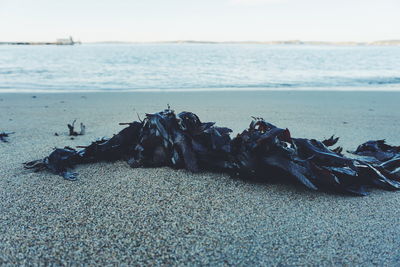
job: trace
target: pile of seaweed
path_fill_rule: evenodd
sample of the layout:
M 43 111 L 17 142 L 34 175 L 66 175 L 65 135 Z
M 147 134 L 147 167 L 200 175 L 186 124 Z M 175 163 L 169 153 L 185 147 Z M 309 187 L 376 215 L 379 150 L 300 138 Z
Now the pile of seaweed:
M 368 188 L 375 187 L 387 190 L 400 190 L 400 147 L 387 145 L 383 140 L 369 141 L 361 145 L 349 156 L 342 155 L 342 147 L 331 148 L 339 140 L 333 136 L 325 141 L 292 137 L 288 129 L 279 128 L 260 118 L 254 118 L 247 129 L 233 138 L 230 137 L 231 129 L 217 126 L 212 122 L 201 122 L 196 114 L 189 112 L 182 112 L 177 115 L 169 108 L 160 112 L 146 115 L 144 120 L 123 124 L 128 126 L 109 139 L 98 140 L 84 147 L 56 149 L 46 158 L 25 163 L 24 167 L 38 171 L 47 169 L 69 180 L 76 180 L 77 174 L 68 170 L 78 164 L 125 159 L 132 168 L 167 166 L 178 169 L 186 169 L 192 172 L 207 171 L 225 172 L 242 179 L 260 181 L 284 180 L 299 183 L 312 190 L 330 190 L 366 196 Z

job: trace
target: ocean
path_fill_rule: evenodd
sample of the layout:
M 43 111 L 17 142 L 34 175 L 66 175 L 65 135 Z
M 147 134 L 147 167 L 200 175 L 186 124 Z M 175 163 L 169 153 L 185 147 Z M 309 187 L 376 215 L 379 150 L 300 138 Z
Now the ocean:
M 162 91 L 221 90 L 400 90 L 400 47 L 392 46 L 321 46 L 287 45 L 237 44 L 84 44 L 72 46 L 22 46 L 0 45 L 0 92 L 12 92 L 119 91 Z

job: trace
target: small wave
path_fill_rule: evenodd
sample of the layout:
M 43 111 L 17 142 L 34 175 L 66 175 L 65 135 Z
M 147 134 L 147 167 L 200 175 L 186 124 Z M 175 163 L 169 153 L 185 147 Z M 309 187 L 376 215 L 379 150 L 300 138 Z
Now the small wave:
M 43 69 L 9 69 L 1 70 L 0 68 L 0 75 L 23 75 L 38 74 L 42 74 L 47 73 L 50 71 Z
M 371 85 L 382 85 L 389 84 L 387 85 L 394 84 L 400 84 L 400 77 L 394 77 L 390 78 L 377 78 L 370 80 L 371 79 L 367 79 L 364 81 Z
M 374 90 L 378 91 L 387 90 L 400 90 L 400 77 L 356 77 L 352 78 L 346 77 L 317 77 L 312 81 L 271 82 L 263 83 L 214 83 L 206 84 L 194 81 L 189 83 L 169 81 L 166 82 L 157 80 L 153 81 L 150 79 L 146 81 L 146 85 L 135 84 L 127 82 L 97 81 L 96 82 L 89 80 L 83 82 L 59 80 L 55 78 L 41 79 L 43 82 L 39 83 L 31 82 L 19 82 L 15 79 L 10 79 L 6 82 L 0 83 L 0 92 L 37 92 L 41 91 L 48 92 L 74 92 L 108 91 L 112 92 L 123 91 L 177 91 L 206 90 L 210 91 L 217 90 L 239 90 L 243 91 L 250 90 L 336 90 L 367 90 L 369 91 Z M 311 77 L 306 78 L 311 79 Z

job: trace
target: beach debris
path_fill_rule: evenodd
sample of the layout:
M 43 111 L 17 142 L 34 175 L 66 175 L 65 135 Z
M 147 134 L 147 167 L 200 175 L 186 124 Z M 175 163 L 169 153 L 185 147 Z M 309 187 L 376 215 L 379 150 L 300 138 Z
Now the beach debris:
M 312 190 L 333 191 L 363 196 L 368 194 L 368 188 L 374 187 L 390 190 L 400 190 L 400 148 L 388 145 L 382 140 L 368 142 L 360 146 L 349 157 L 342 155 L 343 147 L 328 148 L 337 144 L 339 138 L 333 136 L 321 142 L 315 139 L 293 138 L 288 128 L 279 128 L 261 118 L 254 117 L 248 128 L 234 138 L 230 137 L 231 129 L 216 126 L 214 122 L 201 122 L 196 114 L 189 112 L 182 112 L 177 115 L 169 108 L 157 113 L 147 114 L 143 120 L 119 124 L 128 126 L 109 139 L 100 139 L 87 146 L 79 146 L 77 150 L 69 147 L 55 149 L 49 156 L 43 159 L 25 163 L 25 168 L 37 171 L 47 169 L 69 180 L 76 180 L 77 174 L 68 170 L 78 164 L 106 161 L 126 160 L 132 168 L 167 166 L 178 169 L 186 169 L 192 172 L 207 171 L 224 172 L 241 179 L 265 182 L 274 181 L 287 181 L 300 184 Z
M 0 132 L 0 141 L 4 142 L 8 142 L 7 138 L 8 138 L 10 134 L 14 134 L 14 132 Z
M 76 119 L 71 123 L 73 124 L 67 124 L 67 126 L 69 130 L 69 136 L 76 136 L 83 135 L 85 134 L 85 130 L 86 126 L 82 123 L 80 123 L 80 131 L 78 132 L 75 131 L 75 125 L 74 127 L 76 120 Z

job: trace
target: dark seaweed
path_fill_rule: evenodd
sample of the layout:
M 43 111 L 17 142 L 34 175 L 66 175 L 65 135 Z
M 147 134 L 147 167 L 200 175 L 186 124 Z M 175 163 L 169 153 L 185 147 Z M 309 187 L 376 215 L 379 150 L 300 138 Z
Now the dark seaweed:
M 374 141 L 369 141 L 362 144 L 353 152 L 349 152 L 360 156 L 362 156 L 373 157 L 380 161 L 386 161 L 391 159 L 397 156 L 399 156 L 400 152 L 400 146 L 392 146 L 385 143 L 385 140 L 378 140 Z
M 266 182 L 276 180 L 285 180 L 298 183 L 312 190 L 328 190 L 365 196 L 368 188 L 375 187 L 388 190 L 400 190 L 400 148 L 388 145 L 382 140 L 368 142 L 358 147 L 353 158 L 342 155 L 342 147 L 329 148 L 337 143 L 339 138 L 333 136 L 326 140 L 320 141 L 313 139 L 293 138 L 289 130 L 277 127 L 260 118 L 254 118 L 249 127 L 234 138 L 230 137 L 231 129 L 217 126 L 211 122 L 202 123 L 196 114 L 189 112 L 182 112 L 177 115 L 169 108 L 160 112 L 146 115 L 145 120 L 126 123 L 127 127 L 111 138 L 98 140 L 78 150 L 67 147 L 63 149 L 56 149 L 45 159 L 25 163 L 25 167 L 37 171 L 47 169 L 70 180 L 76 179 L 77 174 L 67 170 L 78 164 L 105 161 L 126 160 L 132 168 L 167 166 L 178 169 L 186 169 L 192 172 L 205 171 L 214 171 L 225 172 L 242 179 Z
M 7 132 L 9 133 L 5 132 L 1 132 L 0 135 L 0 141 L 3 142 L 8 142 L 7 138 L 8 138 L 10 134 L 14 134 L 14 132 Z
M 85 130 L 86 126 L 82 123 L 80 123 L 80 131 L 78 132 L 75 131 L 75 125 L 74 127 L 76 120 L 75 120 L 71 123 L 73 124 L 67 124 L 67 126 L 69 130 L 69 136 L 74 136 L 83 135 L 85 134 Z

